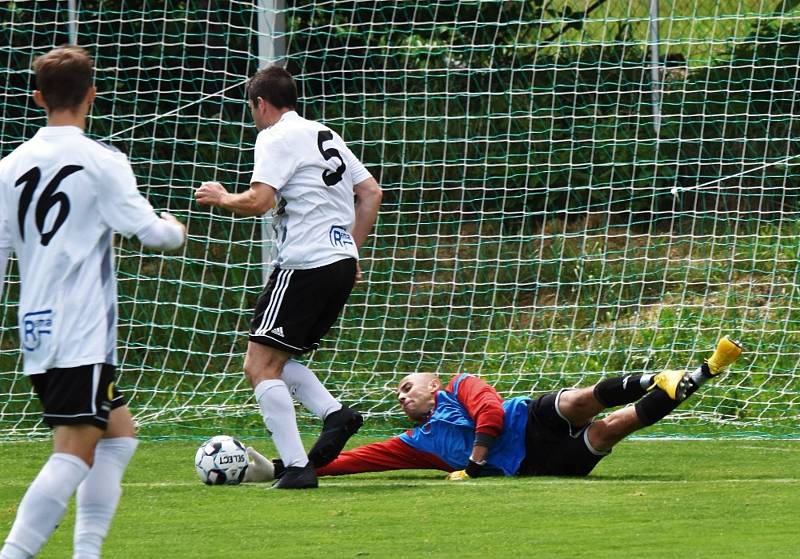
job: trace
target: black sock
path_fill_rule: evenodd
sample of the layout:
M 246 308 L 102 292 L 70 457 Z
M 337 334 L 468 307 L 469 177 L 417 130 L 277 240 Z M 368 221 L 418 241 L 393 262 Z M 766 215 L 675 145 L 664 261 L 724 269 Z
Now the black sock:
M 657 389 L 639 400 L 635 405 L 635 410 L 640 422 L 645 426 L 650 426 L 666 416 L 678 406 L 680 402 L 672 399 L 662 390 Z
M 614 407 L 634 402 L 638 400 L 646 394 L 647 390 L 641 386 L 642 374 L 635 375 L 627 375 L 623 377 L 616 377 L 605 379 L 596 384 L 593 392 L 596 399 L 605 407 Z

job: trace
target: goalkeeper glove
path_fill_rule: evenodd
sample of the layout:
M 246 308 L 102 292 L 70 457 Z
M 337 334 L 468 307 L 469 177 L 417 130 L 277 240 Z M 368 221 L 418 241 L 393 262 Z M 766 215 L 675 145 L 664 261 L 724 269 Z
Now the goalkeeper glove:
M 252 447 L 247 447 L 246 452 L 248 459 L 248 466 L 243 481 L 246 482 L 262 482 L 274 480 L 275 469 L 273 463 L 265 457 L 259 453 Z
M 452 472 L 445 478 L 449 481 L 462 481 L 479 477 L 483 466 L 485 464 L 485 460 L 482 463 L 476 462 L 470 459 L 465 469 Z

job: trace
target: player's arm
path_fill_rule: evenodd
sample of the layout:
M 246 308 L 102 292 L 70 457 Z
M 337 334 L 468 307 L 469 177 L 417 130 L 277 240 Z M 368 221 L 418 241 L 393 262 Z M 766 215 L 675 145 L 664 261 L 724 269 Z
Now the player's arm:
M 283 138 L 267 130 L 263 130 L 257 137 L 254 152 L 254 168 L 249 189 L 241 193 L 230 193 L 219 182 L 204 182 L 194 193 L 199 204 L 220 207 L 241 216 L 255 216 L 262 215 L 274 208 L 276 200 L 276 191 L 283 187 L 298 167 L 298 153 L 291 151 Z
M 165 212 L 158 216 L 149 202 L 139 191 L 136 180 L 127 157 L 119 151 L 115 150 L 106 154 L 102 167 L 104 174 L 101 180 L 91 182 L 97 190 L 98 208 L 104 222 L 109 226 L 127 238 L 135 236 L 147 247 L 162 250 L 172 250 L 182 246 L 186 238 L 186 227 L 171 215 Z
M 458 399 L 475 423 L 475 434 L 474 445 L 469 458 L 469 463 L 465 470 L 451 474 L 450 479 L 462 479 L 466 477 L 479 477 L 482 466 L 486 463 L 491 447 L 502 431 L 505 414 L 502 403 L 502 399 L 493 387 L 478 377 L 472 376 L 465 376 L 461 381 L 458 388 Z
M 355 221 L 353 226 L 352 235 L 357 247 L 361 247 L 368 237 L 376 220 L 382 197 L 382 191 L 376 180 L 372 177 L 358 183 L 354 186 L 355 202 Z
M 275 189 L 270 185 L 260 182 L 252 182 L 249 189 L 242 193 L 229 193 L 219 182 L 204 182 L 195 192 L 195 197 L 199 204 L 220 207 L 242 216 L 254 216 L 263 215 L 275 206 Z
M 446 471 L 452 471 L 451 467 L 435 455 L 417 450 L 403 442 L 397 436 L 385 441 L 365 445 L 343 452 L 332 462 L 326 466 L 316 470 L 318 476 L 331 476 L 370 472 L 407 469 L 434 469 Z
M 163 211 L 160 215 L 160 219 L 149 222 L 145 227 L 136 233 L 137 237 L 143 245 L 149 248 L 157 250 L 173 250 L 182 246 L 186 238 L 186 227 L 172 215 Z

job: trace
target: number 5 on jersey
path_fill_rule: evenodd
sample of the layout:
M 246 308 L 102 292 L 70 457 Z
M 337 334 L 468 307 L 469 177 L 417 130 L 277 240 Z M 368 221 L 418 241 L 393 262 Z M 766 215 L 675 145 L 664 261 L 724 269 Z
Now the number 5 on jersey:
M 38 199 L 35 210 L 35 222 L 41 237 L 40 241 L 43 246 L 47 246 L 67 218 L 70 208 L 70 202 L 68 196 L 63 192 L 55 192 L 64 178 L 84 168 L 77 165 L 68 165 L 61 168 L 49 182 Z M 41 179 L 41 170 L 37 167 L 33 167 L 19 178 L 15 183 L 15 187 L 25 184 L 20 198 L 18 212 L 18 223 L 21 239 L 25 241 L 25 229 L 24 225 L 27 212 L 32 202 L 34 193 Z M 58 204 L 58 213 L 51 229 L 45 233 L 44 229 L 47 215 Z
M 329 130 L 323 130 L 318 132 L 317 142 L 319 151 L 327 161 L 335 157 L 339 159 L 341 163 L 335 171 L 325 170 L 322 175 L 322 179 L 327 186 L 332 186 L 342 180 L 343 174 L 346 169 L 346 165 L 339 151 L 333 147 L 324 149 L 322 144 L 333 139 L 333 133 Z

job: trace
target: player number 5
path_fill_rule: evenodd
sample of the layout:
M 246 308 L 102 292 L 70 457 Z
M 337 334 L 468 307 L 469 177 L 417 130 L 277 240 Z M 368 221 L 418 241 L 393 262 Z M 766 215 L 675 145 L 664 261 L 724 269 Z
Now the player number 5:
M 35 223 L 41 235 L 40 243 L 46 247 L 53 237 L 66 220 L 70 209 L 70 201 L 65 193 L 56 191 L 61 182 L 68 176 L 84 168 L 82 166 L 68 165 L 60 169 L 47 185 L 38 199 L 35 210 Z M 41 179 L 41 170 L 37 167 L 33 167 L 16 181 L 15 186 L 25 185 L 21 194 L 18 211 L 18 221 L 20 234 L 23 241 L 25 240 L 24 227 L 25 218 L 32 201 L 34 193 Z M 48 213 L 58 204 L 58 213 L 50 231 L 44 232 L 45 223 Z
M 329 130 L 323 130 L 318 132 L 318 136 L 317 140 L 318 148 L 323 157 L 327 160 L 334 158 L 338 158 L 341 163 L 335 171 L 325 170 L 322 175 L 322 179 L 327 186 L 332 186 L 342 180 L 343 174 L 346 169 L 345 163 L 339 151 L 333 147 L 324 149 L 322 144 L 333 139 L 333 133 Z

